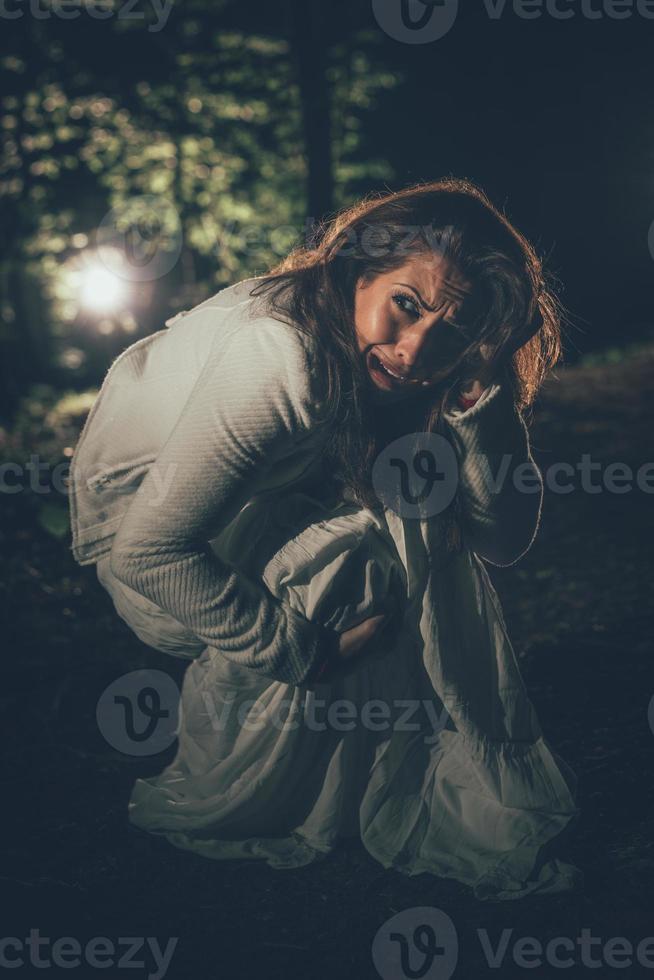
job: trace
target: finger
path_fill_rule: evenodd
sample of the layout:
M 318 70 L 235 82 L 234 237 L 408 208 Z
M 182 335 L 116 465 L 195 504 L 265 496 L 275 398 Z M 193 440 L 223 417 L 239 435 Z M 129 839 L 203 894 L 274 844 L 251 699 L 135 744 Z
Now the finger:
M 358 655 L 366 645 L 378 632 L 382 626 L 383 622 L 387 620 L 388 614 L 382 614 L 368 619 L 354 627 L 348 632 L 347 645 L 343 653 L 345 657 Z
M 382 613 L 369 618 L 360 625 L 365 635 L 366 634 L 372 634 L 376 632 L 389 617 L 389 613 Z

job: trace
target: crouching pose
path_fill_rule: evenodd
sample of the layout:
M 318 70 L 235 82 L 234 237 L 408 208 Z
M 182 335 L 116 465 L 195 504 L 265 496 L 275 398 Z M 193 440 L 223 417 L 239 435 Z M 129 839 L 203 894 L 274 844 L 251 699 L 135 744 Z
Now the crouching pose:
M 554 856 L 554 845 L 576 816 L 574 776 L 544 740 L 517 666 L 498 600 L 484 564 L 512 565 L 528 550 L 537 532 L 544 489 L 531 453 L 524 414 L 560 353 L 559 318 L 535 252 L 476 186 L 449 179 L 364 201 L 336 216 L 312 248 L 299 247 L 268 275 L 234 284 L 127 349 L 111 367 L 74 453 L 70 493 L 74 557 L 94 564 L 119 613 L 145 643 L 186 659 L 176 758 L 158 777 L 137 780 L 129 806 L 132 823 L 210 858 L 259 858 L 278 868 L 301 866 L 329 853 L 343 837 L 355 835 L 381 864 L 411 875 L 427 872 L 468 883 L 479 898 L 505 898 L 569 889 L 580 873 Z

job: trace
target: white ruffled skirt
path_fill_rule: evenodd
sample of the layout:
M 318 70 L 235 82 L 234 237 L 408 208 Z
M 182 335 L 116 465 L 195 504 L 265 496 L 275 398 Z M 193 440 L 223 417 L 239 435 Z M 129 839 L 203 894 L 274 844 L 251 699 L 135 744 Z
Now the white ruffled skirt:
M 330 683 L 296 686 L 268 679 L 229 661 L 217 649 L 199 647 L 182 627 L 157 642 L 166 616 L 143 607 L 131 614 L 141 597 L 113 596 L 125 619 L 138 617 L 142 638 L 166 652 L 195 656 L 186 671 L 182 690 L 176 758 L 156 777 L 136 781 L 128 810 L 132 823 L 181 847 L 213 859 L 260 859 L 277 869 L 300 867 L 327 856 L 343 837 L 357 836 L 380 864 L 411 876 L 424 873 L 453 878 L 472 887 L 477 898 L 499 900 L 567 890 L 579 883 L 581 872 L 552 855 L 558 840 L 576 816 L 575 777 L 545 742 L 522 681 L 495 592 L 482 562 L 468 550 L 439 559 L 433 525 L 400 519 L 387 509 L 383 517 L 346 502 L 328 512 L 318 500 L 296 491 L 282 500 L 254 499 L 212 544 L 216 553 L 264 582 L 272 593 L 308 618 L 342 631 L 379 611 L 388 597 L 400 598 L 404 614 L 398 632 L 382 641 L 348 675 Z

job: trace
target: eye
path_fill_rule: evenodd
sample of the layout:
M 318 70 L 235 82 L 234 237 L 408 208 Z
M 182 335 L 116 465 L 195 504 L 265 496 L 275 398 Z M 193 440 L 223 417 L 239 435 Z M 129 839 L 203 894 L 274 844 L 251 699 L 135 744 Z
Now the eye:
M 413 299 L 410 295 L 403 293 L 397 293 L 392 296 L 393 301 L 403 312 L 407 313 L 417 319 L 420 317 L 420 309 L 415 299 Z

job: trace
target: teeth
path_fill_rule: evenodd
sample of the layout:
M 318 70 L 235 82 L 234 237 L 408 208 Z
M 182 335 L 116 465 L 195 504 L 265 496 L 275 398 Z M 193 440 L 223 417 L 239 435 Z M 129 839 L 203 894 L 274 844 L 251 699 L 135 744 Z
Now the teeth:
M 380 365 L 383 371 L 394 379 L 404 384 L 406 380 L 401 377 L 396 375 L 391 372 L 381 360 L 375 354 L 375 359 Z

